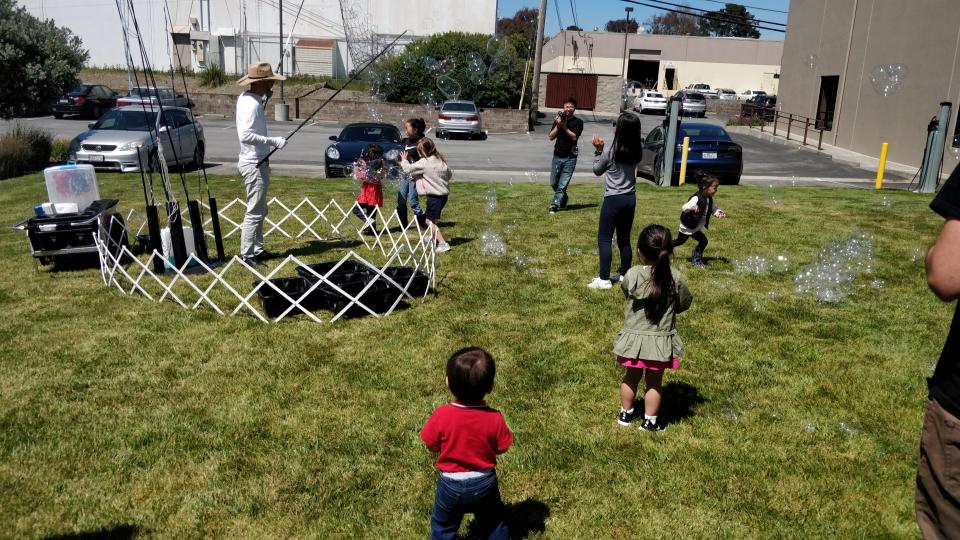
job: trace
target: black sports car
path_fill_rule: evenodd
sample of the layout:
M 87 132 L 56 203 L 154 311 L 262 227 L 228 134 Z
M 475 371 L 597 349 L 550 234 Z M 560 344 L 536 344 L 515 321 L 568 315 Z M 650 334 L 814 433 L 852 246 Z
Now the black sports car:
M 53 104 L 51 111 L 55 118 L 59 119 L 68 114 L 77 114 L 97 119 L 106 111 L 115 107 L 118 94 L 107 86 L 92 84 L 79 84 L 69 92 L 61 97 Z
M 393 150 L 399 152 L 403 150 L 402 139 L 399 129 L 393 125 L 384 123 L 354 123 L 344 127 L 339 136 L 331 136 L 330 140 L 335 141 L 327 149 L 325 153 L 325 176 L 328 178 L 350 176 L 353 164 L 357 161 L 364 150 L 372 143 L 377 143 L 383 148 L 385 157 L 389 160 L 393 157 L 388 155 Z

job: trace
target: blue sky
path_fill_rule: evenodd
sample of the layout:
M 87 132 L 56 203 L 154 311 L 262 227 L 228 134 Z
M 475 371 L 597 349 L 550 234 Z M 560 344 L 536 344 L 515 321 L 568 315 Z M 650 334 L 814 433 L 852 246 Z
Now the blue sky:
M 652 8 L 623 2 L 616 0 L 548 0 L 545 34 L 552 37 L 560 29 L 557 16 L 557 7 L 564 28 L 575 23 L 571 3 L 576 9 L 576 16 L 580 27 L 591 31 L 595 26 L 602 31 L 607 20 L 625 18 L 624 8 L 631 5 L 634 9 L 631 18 L 643 22 L 652 15 L 666 12 Z M 498 0 L 498 18 L 509 17 L 522 7 L 539 8 L 540 0 Z M 789 0 L 746 0 L 738 3 L 748 6 L 755 6 L 772 10 L 789 11 Z M 673 4 L 685 4 L 697 9 L 714 10 L 722 8 L 724 4 L 708 0 L 667 0 Z M 757 19 L 786 24 L 788 14 L 747 8 Z M 761 38 L 783 40 L 784 33 L 761 30 Z M 766 25 L 775 28 L 780 28 L 775 25 Z

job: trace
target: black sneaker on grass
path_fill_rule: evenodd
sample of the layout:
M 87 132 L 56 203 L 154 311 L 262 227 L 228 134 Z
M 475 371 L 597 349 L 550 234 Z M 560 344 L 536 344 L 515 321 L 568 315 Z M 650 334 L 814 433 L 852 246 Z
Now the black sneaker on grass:
M 639 430 L 643 431 L 658 432 L 663 431 L 665 428 L 661 425 L 653 422 L 645 418 L 643 422 L 639 427 Z
M 627 426 L 639 416 L 635 412 L 631 413 L 621 410 L 619 414 L 617 423 L 621 426 Z

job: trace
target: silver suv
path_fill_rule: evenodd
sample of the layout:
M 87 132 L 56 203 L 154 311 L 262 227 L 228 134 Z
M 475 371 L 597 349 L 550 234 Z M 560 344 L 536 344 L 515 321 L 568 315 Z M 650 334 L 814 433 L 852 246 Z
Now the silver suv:
M 701 93 L 688 90 L 681 90 L 674 95 L 672 99 L 681 100 L 681 116 L 688 116 L 705 117 L 706 111 L 706 97 Z
M 462 100 L 451 100 L 443 103 L 440 108 L 436 125 L 437 136 L 443 138 L 449 138 L 451 134 L 456 133 L 466 134 L 471 138 L 485 138 L 480 114 L 483 110 L 477 108 L 474 102 Z

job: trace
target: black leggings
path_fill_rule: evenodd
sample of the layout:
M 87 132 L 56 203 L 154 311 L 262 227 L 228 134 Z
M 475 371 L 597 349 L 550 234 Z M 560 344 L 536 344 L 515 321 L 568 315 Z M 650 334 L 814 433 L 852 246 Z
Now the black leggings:
M 702 229 L 693 234 L 689 235 L 680 232 L 672 245 L 675 247 L 682 245 L 692 236 L 697 242 L 697 246 L 694 250 L 702 255 L 708 243 L 708 240 Z
M 619 272 L 622 276 L 630 268 L 632 260 L 632 249 L 630 243 L 630 235 L 634 219 L 636 203 L 636 193 L 629 193 L 604 197 L 601 209 L 598 230 L 598 248 L 600 261 L 599 274 L 600 279 L 609 279 L 612 259 L 612 239 L 615 231 L 620 255 L 620 267 Z

